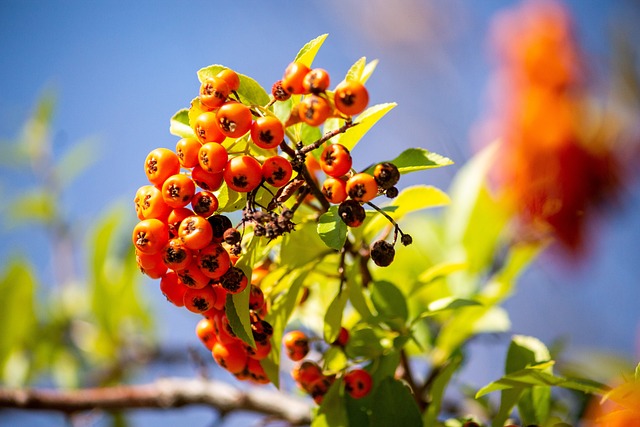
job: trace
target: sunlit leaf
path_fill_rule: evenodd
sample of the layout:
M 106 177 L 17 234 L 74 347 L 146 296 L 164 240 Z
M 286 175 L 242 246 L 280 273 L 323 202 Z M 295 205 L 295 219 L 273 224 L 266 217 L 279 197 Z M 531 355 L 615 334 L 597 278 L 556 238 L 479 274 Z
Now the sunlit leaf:
M 246 193 L 240 193 L 230 189 L 227 185 L 223 183 L 219 190 L 213 193 L 215 194 L 219 204 L 217 212 L 223 213 L 228 212 L 234 212 L 243 207 L 246 203 Z
M 316 414 L 311 423 L 311 427 L 349 427 L 345 405 L 344 390 L 341 379 L 337 379 L 331 386 L 326 394 L 323 398 L 322 402 L 316 413 Z
M 548 368 L 553 364 L 553 361 L 549 361 L 530 366 L 524 369 L 512 372 L 480 389 L 476 394 L 476 399 L 491 392 L 513 388 L 528 388 L 534 386 L 555 386 L 579 391 L 590 394 L 601 394 L 609 389 L 605 385 L 589 380 L 584 379 L 568 378 L 556 376 L 548 372 Z
M 22 351 L 28 347 L 31 339 L 36 337 L 35 330 L 36 326 L 35 297 L 37 286 L 37 280 L 32 268 L 25 260 L 18 258 L 13 258 L 6 264 L 0 277 L 0 296 L 2 294 L 3 308 L 0 312 L 0 321 L 3 326 L 0 336 L 0 372 L 3 372 L 3 379 L 9 383 L 10 378 L 6 375 L 11 376 L 11 384 L 18 385 L 26 379 L 26 370 L 23 374 L 17 375 L 18 371 L 14 371 L 16 366 L 22 366 L 28 361 Z M 5 370 L 10 363 L 13 368 Z
M 337 250 L 341 249 L 344 245 L 347 237 L 348 227 L 340 217 L 338 211 L 338 206 L 335 205 L 330 207 L 328 211 L 321 216 L 318 222 L 317 229 L 318 234 L 322 240 L 329 248 Z
M 447 205 L 450 200 L 446 193 L 432 186 L 420 185 L 404 188 L 395 199 L 386 207 L 391 209 L 385 209 L 385 212 L 392 218 L 397 221 L 408 214 L 419 210 Z M 382 215 L 376 215 L 365 225 L 364 234 L 369 237 L 373 236 L 389 224 L 388 220 Z
M 347 72 L 345 79 L 347 81 L 360 81 L 363 72 L 366 64 L 366 57 L 362 57 L 356 61 L 350 68 Z
M 294 62 L 301 62 L 310 68 L 317 53 L 324 42 L 328 35 L 329 34 L 323 34 L 310 41 L 303 46 L 294 58 Z
M 366 83 L 375 70 L 377 66 L 379 61 L 375 59 L 366 64 L 365 68 L 364 69 L 361 74 L 360 79 L 361 83 Z
M 368 108 L 356 117 L 354 121 L 358 125 L 348 129 L 345 133 L 340 134 L 332 139 L 332 143 L 338 143 L 343 145 L 351 151 L 370 129 L 376 123 L 397 105 L 396 103 L 385 103 L 372 106 Z
M 324 352 L 323 357 L 323 371 L 333 373 L 337 373 L 342 371 L 348 366 L 349 362 L 343 349 L 337 346 L 331 346 Z
M 265 318 L 273 327 L 272 343 L 279 343 L 272 346 L 272 350 L 263 364 L 268 377 L 275 386 L 279 387 L 280 346 L 284 330 L 289 319 L 298 302 L 299 292 L 312 265 L 295 269 L 283 277 L 278 280 L 285 291 L 274 298 L 270 309 Z
M 318 235 L 315 222 L 311 221 L 296 225 L 296 233 L 285 234 L 282 239 L 280 254 L 281 264 L 292 268 L 304 265 L 320 258 L 328 253 L 333 251 L 328 248 Z
M 7 218 L 10 223 L 15 225 L 22 224 L 29 222 L 35 222 L 45 224 L 51 223 L 56 217 L 57 213 L 56 208 L 57 204 L 52 193 L 47 192 L 43 189 L 32 189 L 34 190 L 25 191 L 10 203 L 8 207 Z
M 453 161 L 450 159 L 422 148 L 409 148 L 403 152 L 394 159 L 388 161 L 395 165 L 401 174 L 452 165 Z M 375 165 L 367 170 L 370 174 L 375 166 Z
M 86 139 L 76 143 L 69 148 L 55 165 L 55 175 L 58 180 L 60 187 L 63 189 L 77 177 L 95 163 L 98 159 L 97 139 Z
M 190 124 L 189 117 L 189 109 L 184 108 L 178 111 L 171 117 L 170 122 L 170 134 L 183 138 L 195 138 L 195 134 L 193 129 Z

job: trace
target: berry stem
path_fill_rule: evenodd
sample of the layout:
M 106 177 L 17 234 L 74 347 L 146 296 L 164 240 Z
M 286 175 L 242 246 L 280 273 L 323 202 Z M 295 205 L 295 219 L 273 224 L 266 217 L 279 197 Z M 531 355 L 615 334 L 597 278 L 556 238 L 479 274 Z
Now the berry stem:
M 357 125 L 358 123 L 350 120 L 345 122 L 342 126 L 332 131 L 325 133 L 322 137 L 311 144 L 305 146 L 296 151 L 301 154 L 306 154 L 318 148 L 327 141 L 336 136 L 347 131 L 348 129 Z
M 394 227 L 394 237 L 393 242 L 394 246 L 397 240 L 398 232 L 401 236 L 405 236 L 405 233 L 403 233 L 396 221 L 393 218 L 380 208 L 374 204 L 370 202 L 366 202 L 366 204 L 370 206 L 385 217 Z

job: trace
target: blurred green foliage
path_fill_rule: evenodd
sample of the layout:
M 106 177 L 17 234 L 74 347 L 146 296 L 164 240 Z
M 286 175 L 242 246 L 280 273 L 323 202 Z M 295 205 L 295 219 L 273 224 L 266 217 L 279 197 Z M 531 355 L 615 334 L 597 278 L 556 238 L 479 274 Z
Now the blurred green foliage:
M 105 206 L 104 215 L 82 221 L 75 212 L 72 219 L 61 202 L 65 193 L 96 157 L 96 140 L 87 139 L 70 146 L 65 152 L 57 155 L 52 136 L 52 124 L 56 102 L 53 92 L 47 92 L 41 98 L 16 139 L 2 144 L 2 167 L 16 169 L 18 177 L 35 184 L 29 187 L 15 182 L 3 183 L 17 193 L 2 209 L 2 227 L 20 230 L 20 235 L 27 239 L 33 234 L 44 231 L 49 240 L 50 248 L 40 248 L 45 255 L 49 249 L 48 266 L 34 265 L 29 256 L 15 250 L 0 271 L 0 292 L 4 307 L 0 314 L 3 327 L 0 336 L 0 383 L 10 387 L 52 382 L 61 387 L 110 384 L 124 380 L 133 365 L 130 360 L 132 348 L 149 348 L 154 342 L 153 319 L 149 308 L 141 297 L 139 287 L 142 277 L 138 271 L 128 236 L 131 225 L 127 209 L 121 205 Z M 87 230 L 78 229 L 80 223 L 90 224 Z

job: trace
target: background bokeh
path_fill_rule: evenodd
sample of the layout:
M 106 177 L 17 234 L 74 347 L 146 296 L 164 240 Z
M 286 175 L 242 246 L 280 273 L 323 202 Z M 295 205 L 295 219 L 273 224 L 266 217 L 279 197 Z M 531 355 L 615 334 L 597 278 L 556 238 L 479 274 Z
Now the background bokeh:
M 330 34 L 314 63 L 328 70 L 336 80 L 361 56 L 381 61 L 368 85 L 372 103 L 394 101 L 400 104 L 369 135 L 365 150 L 354 149 L 355 168 L 392 157 L 407 147 L 420 146 L 454 159 L 456 166 L 410 175 L 402 184 L 427 183 L 446 189 L 458 168 L 474 153 L 472 132 L 487 106 L 486 86 L 493 66 L 486 41 L 493 16 L 516 2 L 500 0 L 404 0 L 395 2 L 374 0 L 188 2 L 166 1 L 106 2 L 4 0 L 0 2 L 0 143 L 15 138 L 39 97 L 46 91 L 55 91 L 58 100 L 54 120 L 54 157 L 88 136 L 97 140 L 96 161 L 64 195 L 64 201 L 80 230 L 116 200 L 130 203 L 137 188 L 144 183 L 143 160 L 151 148 L 175 146 L 176 138 L 168 133 L 169 119 L 176 110 L 187 106 L 198 90 L 197 69 L 217 62 L 250 76 L 269 89 L 304 43 L 322 33 Z M 590 249 L 579 263 L 566 263 L 553 254 L 543 256 L 524 276 L 517 294 L 508 303 L 514 332 L 535 335 L 547 343 L 566 337 L 568 354 L 579 355 L 594 349 L 637 360 L 640 292 L 640 190 L 637 184 L 624 187 L 620 205 L 594 223 Z M 609 78 L 613 30 L 630 29 L 626 36 L 640 42 L 640 33 L 632 27 L 638 16 L 637 2 L 576 0 L 566 2 L 575 20 L 578 40 L 586 53 L 591 77 L 603 87 Z M 36 230 L 26 240 L 24 230 L 1 225 L 0 231 L 0 266 L 16 251 L 29 254 L 36 262 L 43 284 L 52 274 L 45 237 Z M 165 303 L 152 280 L 145 294 L 158 314 L 160 338 L 177 345 L 193 343 L 193 318 Z M 501 370 L 503 360 L 489 342 L 474 348 L 477 356 L 464 372 L 476 386 L 492 380 Z M 186 415 L 202 426 L 211 416 L 208 411 L 195 409 L 166 414 L 144 412 L 133 418 L 141 424 L 168 425 Z M 15 170 L 0 169 L 0 206 L 29 185 L 29 178 Z M 194 374 L 188 367 L 183 371 L 150 370 L 147 380 L 156 375 Z M 46 422 L 35 415 L 31 422 Z M 0 414 L 0 425 L 7 425 Z

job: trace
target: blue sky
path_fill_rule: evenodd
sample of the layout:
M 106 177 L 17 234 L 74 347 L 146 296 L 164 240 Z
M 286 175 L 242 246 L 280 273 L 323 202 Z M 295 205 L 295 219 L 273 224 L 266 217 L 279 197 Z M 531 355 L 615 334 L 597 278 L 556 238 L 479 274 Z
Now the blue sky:
M 457 166 L 413 176 L 406 183 L 426 182 L 446 189 L 458 166 L 470 156 L 469 132 L 483 111 L 485 86 L 491 70 L 485 43 L 491 16 L 514 1 L 468 0 L 422 2 L 418 0 L 390 1 L 235 1 L 231 2 L 179 1 L 63 1 L 1 0 L 0 13 L 0 141 L 15 137 L 38 97 L 47 88 L 53 88 L 59 96 L 54 125 L 55 153 L 57 157 L 73 143 L 88 136 L 99 140 L 99 159 L 65 195 L 65 201 L 81 223 L 98 214 L 115 200 L 131 201 L 136 189 L 144 183 L 143 159 L 153 147 L 174 147 L 176 138 L 168 133 L 169 118 L 198 92 L 197 69 L 217 62 L 252 76 L 267 89 L 281 74 L 302 44 L 322 33 L 330 34 L 315 63 L 340 77 L 361 55 L 381 60 L 378 69 L 368 84 L 372 103 L 395 101 L 400 105 L 367 137 L 376 141 L 364 152 L 354 152 L 357 168 L 417 145 L 455 159 Z M 509 303 L 515 330 L 550 340 L 567 333 L 576 349 L 599 346 L 634 357 L 638 327 L 640 225 L 638 188 L 631 188 L 625 205 L 600 226 L 595 246 L 586 264 L 573 269 L 542 261 L 524 277 L 520 294 Z M 606 70 L 610 22 L 627 2 L 619 1 L 574 0 L 568 3 L 575 16 L 580 41 L 584 43 L 597 76 Z M 0 263 L 14 250 L 37 252 L 20 238 L 21 233 L 1 227 Z M 10 197 L 23 187 L 19 173 L 0 171 L 0 196 Z M 190 335 L 191 319 L 171 317 L 171 334 L 185 327 Z M 42 275 L 50 274 L 50 266 L 41 265 Z M 165 304 L 156 294 L 157 306 Z

